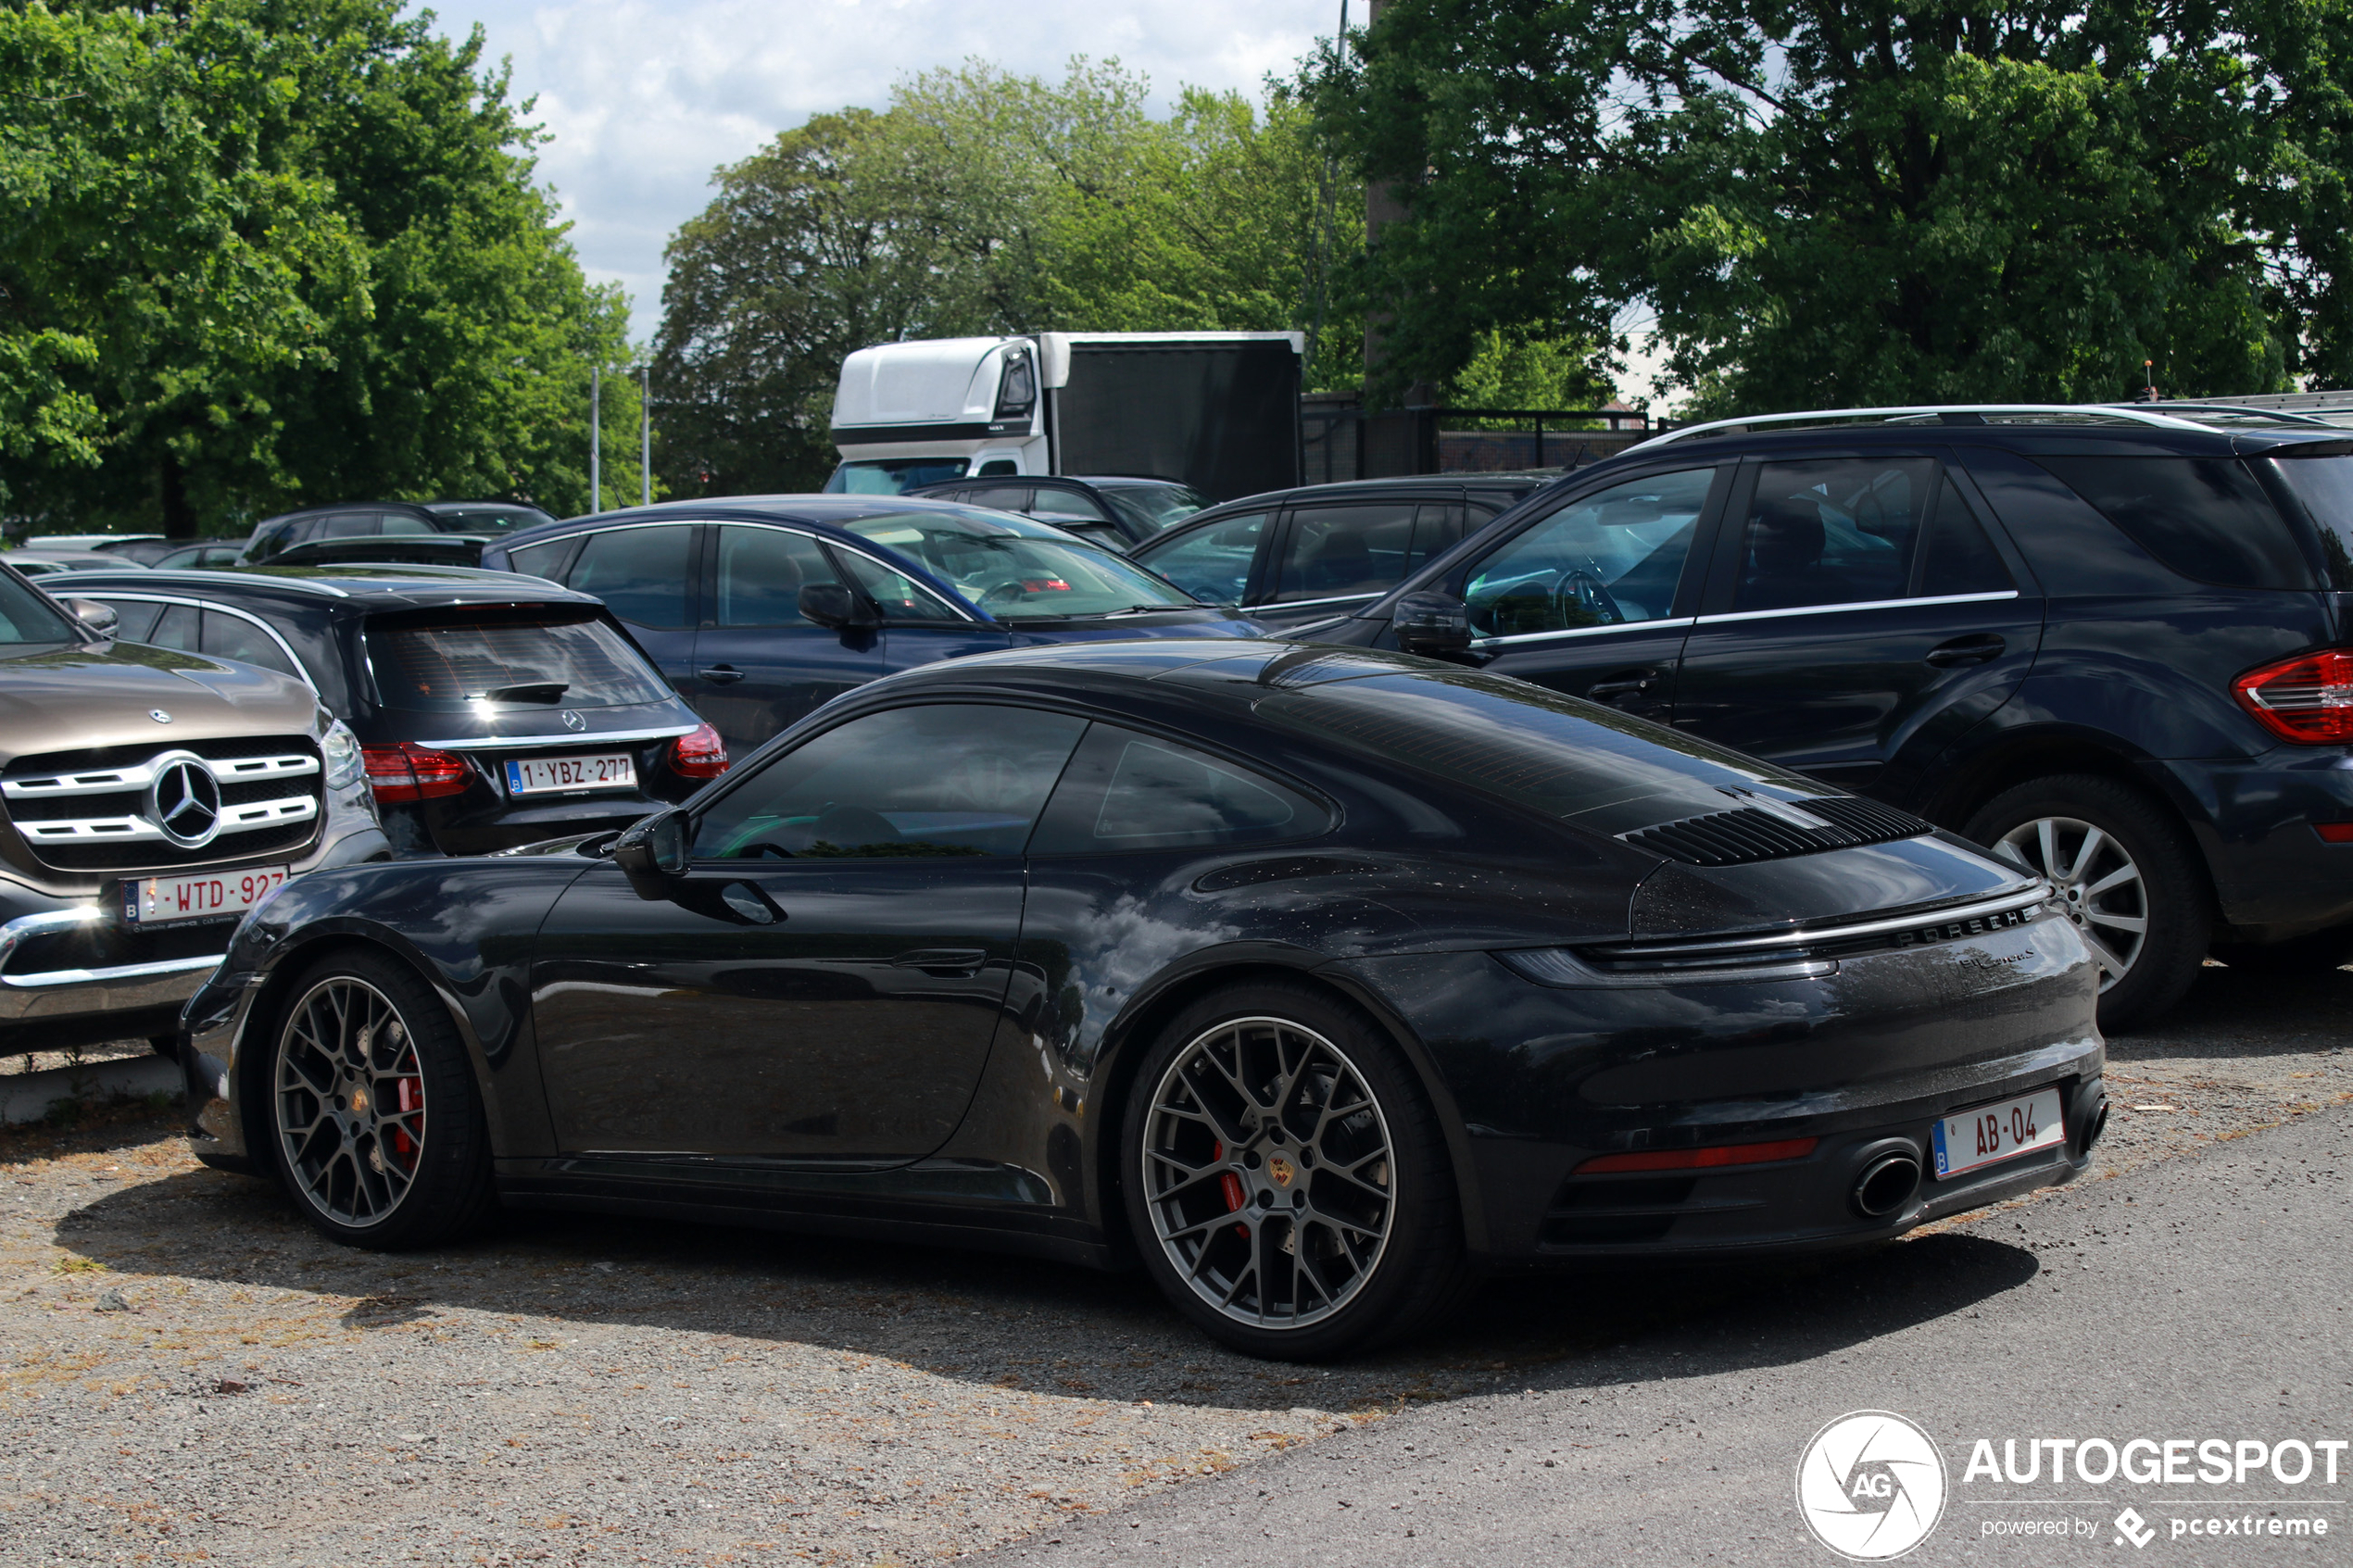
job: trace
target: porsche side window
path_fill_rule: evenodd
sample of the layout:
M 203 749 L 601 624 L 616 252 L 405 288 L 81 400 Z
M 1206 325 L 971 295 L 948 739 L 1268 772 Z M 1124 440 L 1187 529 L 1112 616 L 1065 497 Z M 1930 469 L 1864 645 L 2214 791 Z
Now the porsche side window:
M 698 823 L 693 852 L 697 859 L 1018 856 L 1088 723 L 1079 718 L 1021 708 L 968 704 L 938 704 L 896 709 L 850 720 L 777 758 L 717 800 Z
M 1525 531 L 1472 568 L 1464 593 L 1475 633 L 1485 636 L 1519 635 L 1658 620 L 1667 617 L 1716 470 L 1705 468 L 1636 479 L 1578 500 Z
M 1072 761 L 1030 850 L 1035 855 L 1088 853 L 1278 841 L 1319 834 L 1330 825 L 1328 816 L 1316 803 L 1280 784 L 1182 745 L 1099 723 Z
M 1137 558 L 1143 564 L 1209 604 L 1237 605 L 1245 592 L 1259 540 L 1270 514 L 1257 513 L 1228 518 L 1205 526 L 1164 547 L 1139 553 Z

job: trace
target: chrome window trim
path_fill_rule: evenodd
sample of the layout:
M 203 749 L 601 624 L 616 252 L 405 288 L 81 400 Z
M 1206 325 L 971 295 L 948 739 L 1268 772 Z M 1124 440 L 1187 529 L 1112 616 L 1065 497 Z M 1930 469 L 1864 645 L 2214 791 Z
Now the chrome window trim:
M 1360 594 L 1324 596 L 1312 599 L 1287 600 L 1277 598 L 1259 601 L 1257 605 L 1245 607 L 1252 608 L 1278 607 L 1285 609 L 1310 608 L 1330 604 L 1368 603 L 1394 590 L 1394 583 L 1389 588 Z
M 1495 646 L 1515 646 L 1536 641 L 1585 636 L 1627 631 L 1685 628 L 1695 624 L 1699 617 L 1667 617 L 1649 620 L 1551 631 L 1495 635 L 1474 639 L 1471 645 L 1474 648 Z
M 2014 589 L 1961 595 L 1939 596 L 1824 604 L 1758 610 L 1724 612 L 1696 617 L 1695 624 L 1707 624 L 1821 614 L 1911 607 L 1996 602 L 2018 599 L 2021 595 Z
M 632 743 L 689 735 L 699 727 L 696 723 L 618 732 L 573 734 L 556 735 L 478 736 L 446 739 L 420 739 L 410 744 L 430 749 L 461 751 L 509 748 L 536 748 L 566 746 L 577 749 L 608 744 Z
M 2041 905 L 2054 897 L 2055 890 L 2048 883 L 2038 883 L 2029 889 L 1960 905 L 1921 910 L 1913 914 L 1860 922 L 1838 926 L 1790 931 L 1755 937 L 1667 945 L 1620 943 L 1592 946 L 1589 950 L 1613 957 L 1665 958 L 1686 955 L 1732 954 L 1806 946 L 1930 927 L 1995 915 Z
M 185 607 L 226 614 L 248 622 L 261 630 L 287 659 L 303 683 L 318 696 L 320 690 L 306 666 L 277 630 L 254 613 L 210 599 L 125 590 L 116 591 L 102 588 L 79 596 L 94 598 L 109 597 L 116 599 Z M 205 655 L 199 651 L 198 657 L 228 658 L 224 655 Z M 343 590 L 337 589 L 338 596 L 349 596 Z

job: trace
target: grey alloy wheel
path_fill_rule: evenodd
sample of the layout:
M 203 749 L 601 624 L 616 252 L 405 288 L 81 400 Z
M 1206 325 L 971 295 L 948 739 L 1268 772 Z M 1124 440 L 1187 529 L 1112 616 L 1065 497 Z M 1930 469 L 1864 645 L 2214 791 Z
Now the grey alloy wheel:
M 1336 1043 L 1291 1020 L 1247 1016 L 1220 1022 L 1179 1049 L 1155 1086 L 1147 1111 L 1138 1174 L 1156 1240 L 1176 1272 L 1202 1301 L 1229 1320 L 1259 1330 L 1305 1328 L 1341 1310 L 1373 1277 L 1391 1236 L 1399 1198 L 1390 1124 L 1365 1074 Z
M 284 1015 L 273 1083 L 279 1152 L 297 1194 L 323 1218 L 353 1230 L 378 1226 L 396 1212 L 415 1184 L 429 1135 L 425 1076 L 412 1034 L 394 1002 L 373 985 L 350 974 L 335 974 L 317 982 Z
M 2102 970 L 2101 991 L 2106 993 L 2129 974 L 2147 939 L 2150 903 L 2143 872 L 2120 839 L 2094 823 L 2074 817 L 2048 816 L 2027 820 L 2003 834 L 1992 847 L 1996 856 L 2051 883 L 2058 892 L 2062 909 L 2076 926 Z

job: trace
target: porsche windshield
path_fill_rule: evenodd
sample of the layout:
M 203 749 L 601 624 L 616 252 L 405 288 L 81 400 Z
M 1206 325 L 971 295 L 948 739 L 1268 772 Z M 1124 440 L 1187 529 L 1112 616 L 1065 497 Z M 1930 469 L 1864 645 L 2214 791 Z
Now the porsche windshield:
M 883 515 L 845 521 L 848 530 L 913 559 L 950 583 L 970 601 L 998 620 L 1056 619 L 1192 606 L 1199 602 L 1172 584 L 1120 557 L 1078 541 L 1051 526 L 945 506 L 936 510 Z

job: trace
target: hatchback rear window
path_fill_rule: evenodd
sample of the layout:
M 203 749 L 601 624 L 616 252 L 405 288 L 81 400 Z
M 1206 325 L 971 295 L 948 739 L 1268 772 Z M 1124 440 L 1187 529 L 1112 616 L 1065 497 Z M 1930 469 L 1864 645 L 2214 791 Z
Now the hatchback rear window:
M 415 710 L 462 710 L 477 703 L 588 709 L 655 703 L 669 696 L 669 688 L 632 646 L 611 627 L 597 620 L 535 617 L 370 624 L 364 634 L 377 685 L 386 707 Z
M 2289 528 L 2252 474 L 2236 459 L 2134 457 L 2042 457 L 2038 460 L 2161 563 L 2183 576 L 2219 586 L 2271 589 L 2309 589 L 2315 586 L 2311 569 Z

